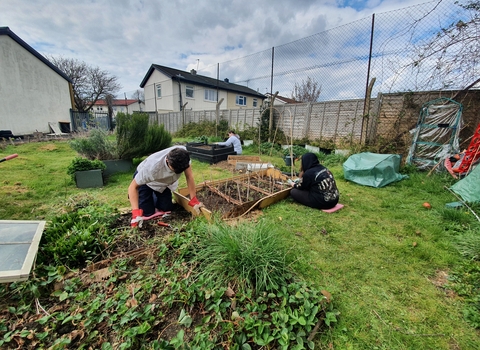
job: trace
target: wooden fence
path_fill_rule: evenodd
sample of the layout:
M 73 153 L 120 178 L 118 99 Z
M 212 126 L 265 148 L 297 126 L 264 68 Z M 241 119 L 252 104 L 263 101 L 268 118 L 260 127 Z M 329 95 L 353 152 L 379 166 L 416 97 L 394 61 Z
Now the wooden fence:
M 411 138 L 410 130 L 414 128 L 417 122 L 422 105 L 427 102 L 440 97 L 452 98 L 463 104 L 463 117 L 464 125 L 460 136 L 466 138 L 472 134 L 480 121 L 477 113 L 480 109 L 480 91 L 475 90 L 466 92 L 452 91 L 436 91 L 399 93 L 393 94 L 380 94 L 376 97 L 371 99 L 368 108 L 368 113 L 364 114 L 364 99 L 309 103 L 287 104 L 274 107 L 274 117 L 277 125 L 288 136 L 292 135 L 294 140 L 308 140 L 321 145 L 325 143 L 338 146 L 348 146 L 354 144 L 365 144 L 378 147 L 378 151 L 387 151 L 388 147 L 400 150 L 410 146 Z M 249 127 L 257 127 L 260 123 L 261 112 L 260 108 L 248 109 L 220 110 L 218 118 L 215 110 L 195 111 L 189 110 L 159 114 L 149 112 L 151 123 L 163 124 L 170 133 L 176 133 L 184 124 L 192 122 L 227 120 L 231 128 L 241 131 Z

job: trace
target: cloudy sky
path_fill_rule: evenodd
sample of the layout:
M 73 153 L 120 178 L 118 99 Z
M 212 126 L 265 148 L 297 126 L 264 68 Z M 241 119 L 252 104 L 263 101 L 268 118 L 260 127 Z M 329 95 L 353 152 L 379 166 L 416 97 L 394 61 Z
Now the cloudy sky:
M 368 17 L 375 13 L 391 11 L 426 2 L 425 0 L 272 0 L 268 1 L 232 0 L 199 0 L 193 1 L 177 0 L 0 0 L 0 27 L 7 27 L 43 55 L 61 56 L 80 60 L 109 72 L 117 77 L 122 87 L 118 95 L 130 97 L 137 89 L 152 63 L 189 71 L 193 68 L 200 71 L 216 64 L 243 57 L 300 39 Z

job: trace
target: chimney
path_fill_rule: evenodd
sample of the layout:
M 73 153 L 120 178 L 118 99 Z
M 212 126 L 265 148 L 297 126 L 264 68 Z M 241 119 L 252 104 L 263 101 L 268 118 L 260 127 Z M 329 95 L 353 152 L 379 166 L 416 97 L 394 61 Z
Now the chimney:
M 190 72 L 192 75 L 196 75 L 196 70 L 192 69 L 191 70 Z
M 229 79 L 227 77 L 226 79 L 225 77 L 224 82 L 229 83 Z

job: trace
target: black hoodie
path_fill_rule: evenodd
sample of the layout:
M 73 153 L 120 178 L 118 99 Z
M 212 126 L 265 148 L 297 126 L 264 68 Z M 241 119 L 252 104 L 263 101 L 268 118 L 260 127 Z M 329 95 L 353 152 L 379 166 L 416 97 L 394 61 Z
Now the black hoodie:
M 334 207 L 338 203 L 339 197 L 339 193 L 332 173 L 325 167 L 319 163 L 317 156 L 313 153 L 305 153 L 301 159 L 301 170 L 303 171 L 303 175 L 299 182 L 295 187 L 300 190 L 304 190 L 309 192 L 309 199 L 313 202 L 318 203 L 319 207 L 324 203 L 332 203 Z

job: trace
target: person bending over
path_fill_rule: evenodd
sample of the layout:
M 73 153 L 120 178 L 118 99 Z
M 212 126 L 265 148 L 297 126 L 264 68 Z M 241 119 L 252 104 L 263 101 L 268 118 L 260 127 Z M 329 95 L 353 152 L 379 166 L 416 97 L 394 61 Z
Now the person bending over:
M 313 153 L 305 153 L 301 159 L 301 166 L 298 183 L 291 181 L 292 188 L 290 194 L 294 200 L 302 204 L 313 208 L 322 209 L 330 209 L 336 206 L 339 200 L 339 192 L 337 188 L 336 183 L 332 174 L 328 169 L 319 163 L 317 156 Z
M 191 166 L 189 153 L 184 146 L 174 146 L 152 154 L 139 164 L 128 189 L 128 194 L 132 209 L 132 227 L 136 227 L 138 222 L 144 216 L 148 217 L 154 214 L 156 210 L 165 211 L 170 211 L 173 209 L 172 192 L 176 190 L 178 186 L 178 180 L 183 172 L 185 175 L 190 197 L 189 205 L 194 208 L 196 213 L 200 213 L 200 207 L 204 205 L 197 200 L 195 183 Z
M 229 146 L 233 145 L 235 151 L 237 155 L 241 155 L 242 153 L 242 148 L 241 141 L 239 135 L 235 134 L 236 133 L 232 130 L 228 132 L 228 139 L 224 142 L 218 142 L 217 145 L 222 146 Z

